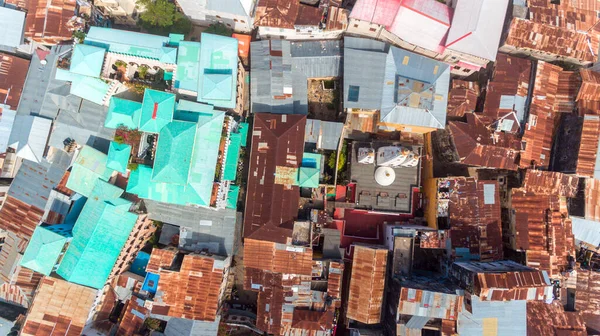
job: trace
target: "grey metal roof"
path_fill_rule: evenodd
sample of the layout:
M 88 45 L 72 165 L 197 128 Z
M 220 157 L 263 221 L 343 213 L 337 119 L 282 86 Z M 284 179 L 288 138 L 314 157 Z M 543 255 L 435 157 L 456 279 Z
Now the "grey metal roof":
M 343 127 L 343 123 L 323 121 L 312 119 L 307 119 L 305 130 L 305 142 L 317 144 L 317 149 L 333 150 L 337 150 Z
M 178 318 L 170 318 L 167 323 L 164 333 L 164 335 L 169 336 L 213 336 L 218 334 L 218 328 L 220 321 L 221 317 L 220 315 L 216 317 L 215 321 L 202 321 Z
M 186 206 L 163 203 L 150 200 L 144 200 L 148 213 L 150 219 L 170 224 L 174 226 L 185 227 L 186 237 L 180 238 L 180 248 L 186 249 L 192 251 L 203 247 L 212 248 L 211 243 L 218 243 L 218 255 L 229 256 L 234 253 L 235 240 L 240 226 L 238 218 L 239 214 L 235 210 L 231 209 L 216 210 L 199 207 Z M 167 234 L 163 239 L 162 234 L 160 241 L 166 241 L 170 239 Z M 173 228 L 166 228 L 171 232 Z
M 573 233 L 576 240 L 582 241 L 594 246 L 600 246 L 600 227 L 599 222 L 575 216 L 571 216 L 572 221 Z
M 472 308 L 473 314 L 469 313 L 464 307 L 458 317 L 458 334 L 468 336 L 483 335 L 484 319 L 497 319 L 496 323 L 498 335 L 527 335 L 527 317 L 526 300 L 498 301 L 480 301 L 477 296 L 472 296 Z
M 0 109 L 2 110 L 2 114 L 0 120 L 0 153 L 5 153 L 9 142 L 9 139 L 16 115 L 16 111 L 10 109 L 8 105 L 0 104 Z
M 0 7 L 0 45 L 16 48 L 23 43 L 25 20 L 25 12 L 5 7 Z
M 383 52 L 387 52 L 390 46 L 383 42 L 376 40 L 371 39 L 354 37 L 346 36 L 344 39 L 344 49 L 354 49 L 376 51 Z
M 246 16 L 250 15 L 251 8 L 245 8 L 241 1 L 242 0 L 206 0 L 206 8 L 209 10 L 220 12 L 228 13 L 241 16 Z
M 252 112 L 267 112 L 285 114 L 308 114 L 308 87 L 307 78 L 339 77 L 341 73 L 341 54 L 340 41 L 323 41 L 293 42 L 282 40 L 270 40 L 251 42 L 251 82 Z M 277 51 L 281 51 L 282 56 L 273 56 Z
M 47 162 L 37 163 L 24 159 L 8 191 L 8 195 L 13 197 L 27 204 L 43 209 L 45 208 L 49 198 L 51 190 L 58 184 L 65 171 L 56 165 L 52 165 Z
M 14 121 L 8 142 L 8 146 L 14 149 L 17 155 L 22 158 L 38 162 L 42 160 L 46 146 L 47 141 L 50 131 L 51 133 L 52 120 L 45 118 L 28 115 L 17 115 Z
M 349 48 L 346 46 L 344 52 L 344 95 L 344 108 L 372 109 L 377 110 L 381 108 L 382 88 L 385 72 L 385 65 L 387 53 L 379 51 L 373 51 Z M 350 85 L 359 87 L 359 96 L 358 101 L 354 102 L 348 100 L 348 94 Z

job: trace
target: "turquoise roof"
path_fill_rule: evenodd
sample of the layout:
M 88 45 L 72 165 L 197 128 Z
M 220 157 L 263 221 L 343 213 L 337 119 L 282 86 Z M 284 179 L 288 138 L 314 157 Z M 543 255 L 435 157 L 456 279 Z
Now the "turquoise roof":
M 214 107 L 211 105 L 184 100 L 180 100 L 177 105 L 177 109 L 174 114 L 174 119 L 184 121 L 194 122 L 197 123 L 201 115 L 204 114 L 212 115 Z
M 142 107 L 142 111 L 140 121 L 140 130 L 146 132 L 159 133 L 162 128 L 172 121 L 175 105 L 176 96 L 174 94 L 165 92 L 148 89 L 145 89 Z
M 109 147 L 109 151 L 107 159 L 107 167 L 115 170 L 122 173 L 126 172 L 131 152 L 131 146 L 123 143 L 119 143 L 112 141 Z
M 200 59 L 200 54 L 201 44 L 197 42 L 180 41 L 179 44 L 179 55 L 177 63 L 177 74 L 175 83 L 175 87 L 179 89 L 191 91 L 195 93 L 198 91 L 198 83 Z
M 176 64 L 177 49 L 166 47 L 170 40 L 169 37 L 160 36 L 101 27 L 90 27 L 83 44 L 100 47 L 112 52 L 145 58 L 160 60 L 161 62 Z
M 104 98 L 108 93 L 110 85 L 99 78 L 85 76 L 62 69 L 57 69 L 55 79 L 71 82 L 70 94 L 72 94 L 81 98 L 88 100 L 97 104 L 102 105 L 104 101 Z
M 237 208 L 237 203 L 239 192 L 239 187 L 234 185 L 231 185 L 228 192 L 227 199 L 227 203 L 226 208 L 235 209 Z
M 120 198 L 105 199 L 105 195 L 101 182 L 93 191 L 73 228 L 73 238 L 66 252 L 56 273 L 68 281 L 98 289 L 103 287 L 117 259 L 137 220 L 137 215 L 130 212 L 131 202 Z
M 160 202 L 183 205 L 190 203 L 195 203 L 186 198 L 185 192 L 186 186 L 177 184 L 154 182 L 151 180 L 152 176 L 152 168 L 144 165 L 139 165 L 137 169 L 131 172 L 126 192 L 138 195 L 138 197 L 154 200 Z
M 321 159 L 321 155 L 313 153 L 304 153 L 303 155 L 302 164 L 298 171 L 297 183 L 300 187 L 315 188 L 319 186 L 320 175 Z
M 180 46 L 180 42 L 184 42 L 185 35 L 184 34 L 180 34 L 170 33 L 169 36 L 169 45 L 178 46 Z
M 64 247 L 68 240 L 68 237 L 52 231 L 42 226 L 38 226 L 35 230 L 28 244 L 20 263 L 21 265 L 44 275 L 50 275 Z
M 107 155 L 89 146 L 84 146 L 79 153 L 74 163 L 68 180 L 66 185 L 70 189 L 87 197 L 89 197 L 96 184 L 97 179 L 98 180 L 108 181 L 114 170 L 107 167 Z
M 238 164 L 240 155 L 241 141 L 241 133 L 232 133 L 230 136 L 230 143 L 227 149 L 223 179 L 230 181 L 235 181 L 236 177 Z
M 248 133 L 248 123 L 241 123 L 240 122 L 238 131 L 241 135 L 241 145 L 242 147 L 246 147 L 247 143 Z
M 152 181 L 157 182 L 183 184 L 187 184 L 190 168 L 190 160 L 192 156 L 195 137 L 196 135 L 196 123 L 180 121 L 174 121 L 163 127 L 159 134 L 153 170 Z
M 73 50 L 73 53 L 71 58 L 70 71 L 77 74 L 93 77 L 100 77 L 104 60 L 105 49 L 89 45 L 81 44 L 76 44 Z
M 122 125 L 130 129 L 135 129 L 139 128 L 140 119 L 142 107 L 142 103 L 124 99 L 113 96 L 110 100 L 107 116 L 105 122 L 105 127 L 115 129 Z
M 200 72 L 198 78 L 198 101 L 225 108 L 235 108 L 236 102 L 237 71 L 238 61 L 238 41 L 234 38 L 217 35 L 202 33 L 201 37 L 200 68 Z

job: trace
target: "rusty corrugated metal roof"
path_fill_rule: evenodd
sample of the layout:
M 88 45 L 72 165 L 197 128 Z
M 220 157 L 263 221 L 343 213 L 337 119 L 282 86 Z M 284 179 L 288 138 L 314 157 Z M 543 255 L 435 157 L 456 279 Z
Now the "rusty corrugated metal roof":
M 598 149 L 600 130 L 600 116 L 596 115 L 584 115 L 580 142 L 577 159 L 576 172 L 577 175 L 583 177 L 593 177 L 596 167 L 596 160 Z
M 144 323 L 144 319 L 143 319 L 138 315 L 148 316 L 149 311 L 143 304 L 144 301 L 140 299 L 133 295 L 128 301 L 125 308 L 125 312 L 121 318 L 116 334 L 116 336 L 124 336 L 137 335 Z
M 587 31 L 591 29 L 597 29 L 598 23 L 597 13 L 600 9 L 599 1 L 591 0 L 583 0 L 561 1 L 557 3 L 553 3 L 548 0 L 528 0 L 529 17 L 532 21 L 549 25 L 566 28 L 570 30 Z
M 473 178 L 453 177 L 449 179 L 449 201 L 448 210 L 450 221 L 450 235 L 453 250 L 457 248 L 468 248 L 471 254 L 477 255 L 483 261 L 490 261 L 501 260 L 503 255 L 502 240 L 502 230 L 500 216 L 501 206 L 499 192 L 499 186 L 497 181 L 479 181 Z
M 599 39 L 597 34 L 593 33 L 588 33 L 552 26 L 518 18 L 513 18 L 505 44 L 520 49 L 528 49 L 576 59 L 585 62 L 596 62 L 598 58 L 594 51 L 599 50 Z
M 256 6 L 255 21 L 255 26 L 273 27 L 287 29 L 295 29 L 295 26 L 319 26 L 327 14 L 326 20 L 323 22 L 325 25 L 325 30 L 345 30 L 348 22 L 349 11 L 339 7 L 340 3 L 332 0 L 324 0 L 320 1 L 319 6 L 312 6 L 296 1 L 263 0 L 259 0 Z
M 515 57 L 500 53 L 497 56 L 493 71 L 492 76 L 487 85 L 483 114 L 493 120 L 497 119 L 516 109 L 516 106 L 503 106 L 502 101 L 503 96 L 519 96 L 524 102 L 528 93 L 532 62 L 526 59 Z
M 466 113 L 467 122 L 449 121 L 448 128 L 461 163 L 468 165 L 491 168 L 514 170 L 518 168 L 516 161 L 518 154 L 520 143 L 516 136 L 510 133 L 492 131 L 486 127 L 480 116 L 473 113 Z
M 379 323 L 381 320 L 381 311 L 382 307 L 385 283 L 387 260 L 388 250 L 383 247 L 354 245 L 354 251 L 352 268 L 347 311 L 346 317 L 367 324 Z
M 460 80 L 452 80 L 452 87 L 448 94 L 448 98 L 447 117 L 462 117 L 468 112 L 474 112 L 476 108 L 477 100 L 479 96 L 480 92 L 479 86 L 477 82 L 471 82 Z
M 587 335 L 584 321 L 581 315 L 577 312 L 566 312 L 560 302 L 556 301 L 550 304 L 540 301 L 527 301 L 527 335 L 537 336 L 554 335 L 584 336 Z
M 462 311 L 463 303 L 463 296 L 455 294 L 445 293 L 405 287 L 401 287 L 398 309 L 398 314 L 402 314 L 420 316 L 424 316 L 432 318 L 439 318 L 447 320 L 457 320 L 459 312 Z
M 12 232 L 25 239 L 30 239 L 35 229 L 40 222 L 44 213 L 44 210 L 25 203 L 11 196 L 8 196 L 3 204 L 2 208 L 0 210 L 0 229 L 6 230 Z
M 167 269 L 171 267 L 175 259 L 177 252 L 173 250 L 162 249 L 154 248 L 151 253 L 149 261 L 146 267 L 146 271 L 158 274 L 162 268 L 167 268 Z
M 65 281 L 60 279 L 44 277 L 41 282 L 32 305 L 28 313 L 22 330 L 20 335 L 78 335 L 82 334 L 86 321 L 96 297 L 97 290 Z
M 595 271 L 583 269 L 577 269 L 577 281 L 576 290 L 575 309 L 581 313 L 586 322 L 591 324 L 595 327 L 600 326 L 600 307 L 598 303 L 600 302 L 600 273 Z
M 267 241 L 261 241 L 247 238 L 244 242 L 244 265 L 246 269 L 256 269 L 270 272 L 286 274 L 311 275 L 312 271 L 312 249 L 307 247 L 288 246 Z
M 255 113 L 251 147 L 244 221 L 244 237 L 286 243 L 291 234 L 291 228 L 298 213 L 299 195 L 299 186 L 276 184 L 276 174 L 278 167 L 300 168 L 304 146 L 304 140 L 306 116 L 302 115 L 293 115 L 261 113 Z M 263 229 L 270 232 L 258 233 L 259 229 Z M 276 230 L 282 226 L 286 231 Z
M 596 221 L 600 221 L 600 180 L 594 179 L 585 179 L 585 193 L 584 191 L 585 198 L 585 218 Z
M 71 27 L 70 19 L 74 16 L 77 5 L 76 0 L 5 0 L 6 3 L 27 11 L 25 27 L 25 37 L 30 38 L 40 43 L 53 45 L 59 42 L 72 39 L 72 35 L 73 27 Z
M 526 171 L 523 182 L 523 186 L 527 191 L 544 194 L 554 194 L 566 197 L 574 197 L 577 193 L 579 178 L 574 176 L 568 175 L 558 172 L 543 171 L 530 169 Z
M 11 109 L 16 110 L 20 100 L 29 67 L 30 61 L 16 56 L 6 54 L 0 52 L 0 104 L 6 103 Z

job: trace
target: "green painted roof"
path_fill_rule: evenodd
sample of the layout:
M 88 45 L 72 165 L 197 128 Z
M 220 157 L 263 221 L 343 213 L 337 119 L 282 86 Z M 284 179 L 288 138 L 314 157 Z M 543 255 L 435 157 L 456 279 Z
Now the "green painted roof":
M 177 63 L 177 75 L 175 85 L 175 87 L 179 89 L 191 91 L 195 93 L 198 91 L 198 82 L 200 59 L 200 54 L 201 44 L 197 42 L 180 41 L 179 46 L 179 55 Z
M 229 181 L 235 181 L 237 172 L 238 163 L 240 155 L 241 141 L 241 133 L 232 133 L 230 136 L 230 143 L 227 149 L 223 179 Z
M 174 94 L 165 92 L 148 89 L 145 89 L 142 107 L 142 111 L 140 121 L 140 130 L 146 132 L 159 133 L 162 128 L 172 121 L 175 105 L 175 100 L 176 96 Z
M 75 73 L 62 69 L 57 69 L 55 78 L 59 80 L 70 81 L 71 83 L 70 93 L 81 98 L 88 100 L 97 104 L 102 105 L 105 97 L 108 93 L 110 86 L 100 78 L 90 77 Z
M 73 229 L 73 239 L 65 253 L 57 272 L 61 276 L 68 281 L 98 289 L 103 287 L 115 263 L 137 220 L 137 215 L 128 211 L 132 203 L 121 198 L 103 199 L 105 195 L 101 188 L 102 181 L 93 191 L 85 205 Z
M 62 251 L 64 246 L 67 242 L 67 237 L 49 230 L 39 225 L 34 232 L 20 263 L 21 265 L 44 275 L 50 275 Z
M 100 77 L 104 60 L 105 49 L 89 45 L 81 44 L 76 44 L 73 50 L 73 53 L 71 58 L 70 71 L 77 74 L 93 77 Z
M 212 115 L 214 107 L 211 105 L 184 100 L 180 100 L 178 103 L 177 108 L 174 115 L 174 119 L 183 121 L 187 121 L 197 123 L 201 115 Z
M 173 183 L 183 185 L 187 183 L 190 169 L 190 161 L 192 156 L 196 131 L 196 123 L 180 121 L 174 121 L 163 127 L 159 134 L 158 143 L 156 151 L 152 177 L 153 182 Z
M 131 172 L 126 192 L 138 195 L 138 197 L 167 203 L 185 205 L 192 202 L 186 198 L 185 191 L 186 186 L 182 185 L 167 183 L 154 182 L 151 180 L 152 174 L 152 168 L 144 165 L 139 165 L 137 169 Z
M 234 185 L 231 185 L 228 192 L 227 199 L 227 203 L 226 208 L 235 209 L 237 208 L 237 203 L 239 192 L 239 187 Z
M 249 126 L 248 123 L 240 123 L 239 126 L 239 130 L 238 130 L 241 135 L 241 146 L 246 148 L 248 135 L 248 130 Z
M 169 45 L 178 46 L 180 46 L 180 42 L 184 42 L 185 35 L 184 34 L 180 34 L 170 33 L 169 36 Z
M 108 181 L 114 170 L 107 167 L 107 155 L 89 146 L 84 146 L 79 153 L 73 165 L 67 184 L 68 188 L 87 197 L 89 197 L 96 184 L 97 179 L 98 180 Z
M 105 127 L 115 129 L 122 125 L 130 129 L 135 129 L 139 128 L 140 119 L 142 107 L 142 103 L 112 96 L 110 100 L 107 116 L 105 122 Z
M 125 174 L 131 153 L 131 146 L 123 143 L 119 143 L 112 141 L 109 147 L 109 151 L 107 159 L 107 167 L 115 170 Z
M 225 108 L 235 108 L 236 102 L 236 98 L 238 55 L 238 41 L 234 38 L 217 35 L 202 33 L 201 38 L 200 66 L 198 80 L 198 101 Z

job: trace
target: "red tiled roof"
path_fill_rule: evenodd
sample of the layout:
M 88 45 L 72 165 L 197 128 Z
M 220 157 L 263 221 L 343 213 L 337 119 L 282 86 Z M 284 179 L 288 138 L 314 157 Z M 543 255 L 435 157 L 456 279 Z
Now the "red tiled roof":
M 531 192 L 545 194 L 554 194 L 566 197 L 575 197 L 577 192 L 579 178 L 561 173 L 557 172 L 534 170 L 530 169 L 525 172 L 525 177 L 523 181 L 523 185 L 526 190 Z
M 550 304 L 540 301 L 527 301 L 527 335 L 537 336 L 554 335 L 585 336 L 587 335 L 584 321 L 579 312 L 566 312 L 560 302 L 556 301 Z
M 475 82 L 469 82 L 461 80 L 452 80 L 452 87 L 448 94 L 448 99 L 447 116 L 452 117 L 463 117 L 468 112 L 475 112 L 477 101 L 479 94 L 479 85 Z
M 137 315 L 133 313 L 134 310 L 139 314 L 146 316 L 149 314 L 149 310 L 142 305 L 138 304 L 138 300 L 143 302 L 142 300 L 134 296 L 132 296 L 128 301 L 125 308 L 125 312 L 120 321 L 117 331 L 116 336 L 125 336 L 136 335 L 142 327 L 145 321 Z
M 479 116 L 473 113 L 466 114 L 467 122 L 449 121 L 448 128 L 461 163 L 468 165 L 482 167 L 515 170 L 518 168 L 516 161 L 520 143 L 516 136 L 510 133 L 492 131 L 486 127 L 484 123 Z
M 25 59 L 3 53 L 0 52 L 0 104 L 6 103 L 11 109 L 16 110 L 19 103 L 22 92 L 29 67 L 30 61 Z
M 298 212 L 299 196 L 299 187 L 291 184 L 287 184 L 286 179 L 282 178 L 277 174 L 293 175 L 295 170 L 300 167 L 304 145 L 304 138 L 306 117 L 299 115 L 282 115 L 263 113 L 255 113 L 249 171 L 244 221 L 244 237 L 285 243 L 291 232 L 278 232 L 274 229 L 273 234 L 263 235 L 259 238 L 252 236 L 259 228 L 280 227 L 291 229 Z
M 388 250 L 384 248 L 356 245 L 354 248 L 354 252 L 347 310 L 347 318 L 368 324 L 379 323 L 381 320 L 381 313 L 383 300 L 387 261 L 388 254 Z
M 468 248 L 471 254 L 477 255 L 483 261 L 490 261 L 501 260 L 503 255 L 501 222 L 499 188 L 497 181 L 479 181 L 473 178 L 456 177 L 450 179 L 450 190 L 448 210 L 451 226 L 450 233 L 452 248 Z
M 599 39 L 597 34 L 581 32 L 560 27 L 556 27 L 518 18 L 513 18 L 505 44 L 520 49 L 527 49 L 571 58 L 590 63 L 596 62 L 598 58 L 595 52 L 599 46 Z

